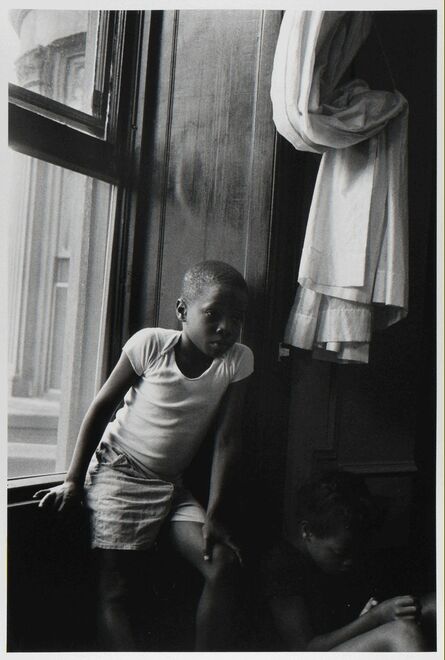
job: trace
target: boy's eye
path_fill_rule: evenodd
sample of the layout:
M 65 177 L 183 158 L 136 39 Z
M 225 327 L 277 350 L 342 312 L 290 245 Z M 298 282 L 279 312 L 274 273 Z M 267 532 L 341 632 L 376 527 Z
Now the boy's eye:
M 211 309 L 204 311 L 204 315 L 208 318 L 212 320 L 216 320 L 220 317 L 220 313 L 217 310 Z M 231 316 L 231 321 L 236 324 L 241 324 L 243 321 L 243 315 L 238 314 L 234 314 L 236 315 Z
M 341 550 L 331 549 L 331 551 L 333 554 L 333 555 L 339 559 L 343 559 L 349 557 L 351 553 L 347 550 Z

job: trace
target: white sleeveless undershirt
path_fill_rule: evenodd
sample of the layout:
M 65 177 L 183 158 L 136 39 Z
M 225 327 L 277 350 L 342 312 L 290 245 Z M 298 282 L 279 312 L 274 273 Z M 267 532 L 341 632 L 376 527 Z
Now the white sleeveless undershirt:
M 208 369 L 197 378 L 187 378 L 179 369 L 176 363 L 174 347 L 181 335 L 180 331 L 157 328 L 148 328 L 139 331 L 129 339 L 123 348 L 140 380 L 125 395 L 123 407 L 118 411 L 115 418 L 106 428 L 103 439 L 119 447 L 136 463 L 146 470 L 166 479 L 176 480 L 189 465 L 201 443 L 224 394 L 230 384 L 242 380 L 253 372 L 253 352 L 246 346 L 237 342 L 222 356 L 214 359 Z

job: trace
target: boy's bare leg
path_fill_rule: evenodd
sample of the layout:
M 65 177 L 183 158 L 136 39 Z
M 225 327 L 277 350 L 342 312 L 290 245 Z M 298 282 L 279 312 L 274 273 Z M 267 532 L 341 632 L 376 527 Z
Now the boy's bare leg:
M 194 522 L 172 522 L 170 528 L 171 539 L 176 548 L 204 577 L 205 583 L 198 607 L 196 621 L 196 651 L 215 651 L 230 650 L 230 640 L 233 635 L 237 614 L 236 602 L 238 590 L 237 585 L 239 581 L 239 562 L 236 556 L 230 548 L 219 544 L 214 546 L 211 561 L 203 561 L 203 550 L 202 524 Z
M 97 550 L 99 554 L 99 622 L 101 641 L 106 651 L 136 651 L 136 644 L 130 620 L 130 610 L 131 596 L 134 586 L 134 568 L 137 552 L 129 550 Z
M 421 652 L 427 650 L 420 628 L 414 621 L 401 619 L 381 625 L 376 628 L 355 637 L 331 649 L 332 652 L 348 651 L 357 652 Z

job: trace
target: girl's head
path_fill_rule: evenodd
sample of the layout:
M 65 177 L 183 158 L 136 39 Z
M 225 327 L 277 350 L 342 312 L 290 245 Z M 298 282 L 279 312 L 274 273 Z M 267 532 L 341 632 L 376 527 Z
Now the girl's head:
M 325 573 L 340 573 L 350 569 L 361 542 L 368 531 L 376 524 L 376 513 L 374 504 L 363 480 L 357 475 L 345 472 L 334 472 L 310 482 L 298 491 L 296 501 L 296 515 L 299 527 L 299 545 Z
M 185 339 L 189 341 L 205 355 L 212 358 L 222 356 L 238 339 L 247 306 L 248 296 L 247 284 L 241 274 L 233 267 L 223 262 L 217 261 L 205 261 L 195 265 L 186 272 L 183 281 L 181 295 L 176 304 L 177 317 L 182 322 Z

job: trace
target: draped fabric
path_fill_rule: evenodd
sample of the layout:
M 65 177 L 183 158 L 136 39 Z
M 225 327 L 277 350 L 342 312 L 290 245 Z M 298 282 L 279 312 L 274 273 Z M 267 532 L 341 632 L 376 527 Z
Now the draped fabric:
M 369 34 L 372 17 L 370 12 L 288 11 L 284 14 L 276 49 L 272 76 L 271 95 L 276 129 L 299 150 L 323 154 L 312 199 L 299 271 L 297 291 L 284 336 L 285 343 L 314 351 L 314 356 L 341 362 L 367 362 L 372 329 L 388 327 L 406 315 L 408 302 L 407 165 L 407 137 L 408 103 L 399 92 L 371 90 L 364 80 L 341 81 L 358 50 Z

